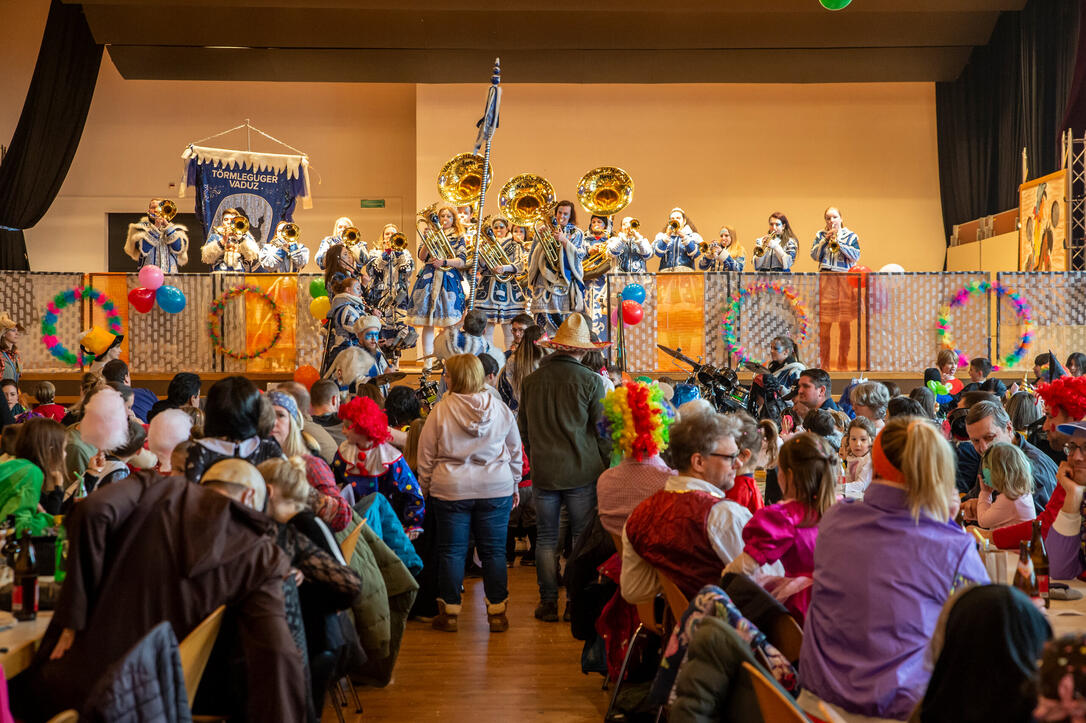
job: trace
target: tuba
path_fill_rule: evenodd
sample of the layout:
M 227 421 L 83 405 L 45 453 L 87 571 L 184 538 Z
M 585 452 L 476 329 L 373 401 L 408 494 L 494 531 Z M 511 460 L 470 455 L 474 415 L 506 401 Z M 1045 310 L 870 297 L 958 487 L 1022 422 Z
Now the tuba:
M 473 205 L 477 202 L 483 192 L 484 158 L 478 154 L 462 153 L 455 156 L 443 165 L 439 172 L 437 180 L 437 188 L 440 195 L 446 202 L 455 206 Z M 488 182 L 492 179 L 491 170 L 488 166 L 486 175 Z
M 504 249 L 495 237 L 492 225 L 492 217 L 488 216 L 483 221 L 481 240 L 479 248 L 480 257 L 491 271 L 503 266 L 515 266 L 514 262 L 510 260 Z M 508 282 L 516 279 L 516 272 L 510 273 L 494 274 L 496 279 L 503 282 Z
M 448 260 L 456 257 L 453 246 L 440 225 L 439 215 L 437 211 L 438 203 L 436 202 L 418 211 L 417 216 L 416 229 L 423 244 L 432 258 Z
M 561 246 L 554 233 L 554 222 L 551 216 L 557 200 L 553 186 L 544 177 L 534 174 L 520 174 L 507 181 L 499 191 L 499 206 L 512 224 L 532 228 L 543 247 L 548 264 L 555 270 L 559 267 L 561 256 Z
M 593 169 L 584 174 L 578 184 L 577 195 L 580 205 L 591 214 L 599 216 L 612 217 L 626 208 L 633 199 L 634 183 L 629 174 L 619 167 L 602 166 Z M 610 270 L 613 260 L 606 248 L 597 247 L 590 250 L 583 263 L 583 275 L 586 282 L 598 278 Z

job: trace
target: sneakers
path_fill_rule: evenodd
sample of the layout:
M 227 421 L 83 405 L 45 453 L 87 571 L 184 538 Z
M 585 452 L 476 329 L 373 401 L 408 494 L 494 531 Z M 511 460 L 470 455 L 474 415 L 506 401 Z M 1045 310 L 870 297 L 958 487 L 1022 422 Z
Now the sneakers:
M 461 604 L 446 604 L 443 600 L 437 599 L 438 610 L 438 614 L 432 621 L 431 625 L 433 629 L 445 632 L 457 632 L 458 628 L 457 618 L 461 610 Z
M 534 615 L 535 618 L 545 622 L 559 622 L 557 601 L 541 601 L 535 610 Z
M 507 606 L 506 602 L 497 603 L 495 604 L 487 601 L 487 618 L 490 632 L 495 633 L 501 633 L 507 631 L 509 627 L 508 619 L 506 614 Z

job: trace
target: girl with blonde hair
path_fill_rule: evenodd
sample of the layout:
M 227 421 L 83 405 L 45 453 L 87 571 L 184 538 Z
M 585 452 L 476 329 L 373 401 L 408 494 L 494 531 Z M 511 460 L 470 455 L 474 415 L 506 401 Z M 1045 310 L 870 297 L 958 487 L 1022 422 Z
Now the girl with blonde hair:
M 447 327 L 456 324 L 463 316 L 465 305 L 462 269 L 466 266 L 467 250 L 465 234 L 455 209 L 448 205 L 439 205 L 434 212 L 437 225 L 451 247 L 451 255 L 448 259 L 432 255 L 426 244 L 420 244 L 418 251 L 419 260 L 422 265 L 410 294 L 401 307 L 407 314 L 406 322 L 411 325 L 421 327 L 423 356 L 432 356 L 434 347 L 435 327 Z M 432 360 L 426 360 L 426 369 L 431 365 Z M 433 233 L 436 242 L 436 229 Z

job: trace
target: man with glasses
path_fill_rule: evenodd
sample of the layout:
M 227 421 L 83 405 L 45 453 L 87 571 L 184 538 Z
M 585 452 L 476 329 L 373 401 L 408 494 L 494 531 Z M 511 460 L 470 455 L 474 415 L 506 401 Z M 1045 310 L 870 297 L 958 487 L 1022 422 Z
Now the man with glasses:
M 723 567 L 743 551 L 742 529 L 753 515 L 746 508 L 724 497 L 724 493 L 734 485 L 740 452 L 737 441 L 743 427 L 737 418 L 709 412 L 684 415 L 670 430 L 670 453 L 673 466 L 678 469 L 678 475 L 670 477 L 665 487 L 638 505 L 628 519 L 623 530 L 622 571 L 620 585 L 623 597 L 632 604 L 651 601 L 658 591 L 657 571 L 666 576 L 690 599 L 703 585 L 718 583 Z M 774 563 L 771 574 L 784 574 L 779 563 Z
M 1086 571 L 1082 542 L 1083 538 L 1083 492 L 1086 487 L 1086 422 L 1079 421 L 1058 425 L 1057 432 L 1068 437 L 1063 449 L 1068 459 L 1059 465 L 1058 480 L 1065 497 L 1046 537 L 1046 546 L 1049 556 L 1051 577 L 1055 579 L 1074 579 Z

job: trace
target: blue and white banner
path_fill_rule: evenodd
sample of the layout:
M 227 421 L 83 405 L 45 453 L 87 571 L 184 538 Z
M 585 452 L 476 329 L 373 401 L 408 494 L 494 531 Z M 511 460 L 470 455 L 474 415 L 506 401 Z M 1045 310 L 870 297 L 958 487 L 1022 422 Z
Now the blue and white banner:
M 251 234 L 261 246 L 273 236 L 279 221 L 292 221 L 296 202 L 301 199 L 303 209 L 312 207 L 307 156 L 257 153 L 189 145 L 182 155 L 185 167 L 179 196 L 183 197 L 189 187 L 196 189 L 196 215 L 202 222 L 205 234 L 221 222 L 222 213 L 229 208 L 239 208 L 249 218 Z

